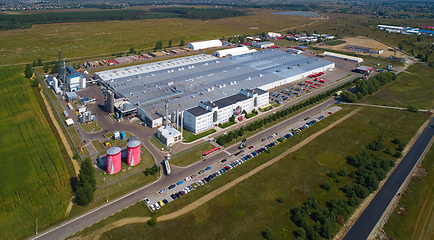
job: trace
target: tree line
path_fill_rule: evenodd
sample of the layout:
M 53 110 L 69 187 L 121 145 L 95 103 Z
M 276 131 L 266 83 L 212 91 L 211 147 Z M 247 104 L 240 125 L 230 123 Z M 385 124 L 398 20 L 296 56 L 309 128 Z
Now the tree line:
M 265 126 L 278 120 L 283 117 L 287 116 L 303 108 L 316 103 L 331 96 L 336 92 L 343 89 L 353 86 L 354 82 L 348 82 L 333 89 L 326 92 L 313 97 L 307 100 L 296 105 L 293 105 L 285 109 L 279 111 L 266 117 L 251 123 L 245 127 L 241 127 L 216 138 L 217 143 L 223 146 L 227 143 L 233 142 L 232 140 L 243 136 L 246 130 L 247 131 L 253 132 Z
M 358 100 L 363 98 L 364 96 L 372 94 L 379 90 L 381 86 L 383 86 L 392 81 L 396 80 L 397 77 L 395 73 L 391 72 L 385 72 L 383 73 L 377 74 L 376 76 L 368 78 L 369 79 L 361 79 L 356 82 L 356 94 L 353 93 L 349 91 L 344 91 L 340 96 L 343 101 L 348 102 L 355 102 Z
M 176 7 L 178 8 L 154 8 L 149 11 L 141 10 L 110 10 L 94 11 L 72 12 L 53 12 L 29 14 L 0 14 L 0 30 L 7 30 L 23 28 L 30 28 L 34 24 L 60 23 L 71 22 L 84 22 L 105 21 L 118 20 L 123 21 L 128 20 L 151 19 L 176 18 L 198 19 L 202 20 L 217 19 L 247 15 L 243 11 L 219 8 L 201 8 L 203 9 Z
M 342 183 L 341 177 L 350 177 L 355 182 L 352 186 L 349 181 L 340 190 L 345 194 L 347 199 L 332 198 L 324 207 L 319 207 L 315 196 L 311 196 L 302 206 L 295 206 L 291 211 L 291 221 L 299 228 L 295 233 L 297 240 L 302 240 L 307 239 L 314 240 L 318 240 L 322 238 L 331 239 L 337 223 L 343 225 L 350 216 L 354 208 L 358 206 L 363 199 L 373 192 L 378 189 L 380 181 L 384 179 L 391 168 L 395 165 L 395 161 L 382 158 L 374 153 L 384 149 L 382 141 L 384 137 L 369 143 L 363 151 L 356 155 L 349 155 L 347 158 L 347 163 L 352 166 L 358 169 L 347 174 L 345 168 L 341 168 L 338 172 L 331 170 L 328 174 L 329 179 L 319 186 L 328 192 L 332 187 L 332 182 Z M 398 152 L 401 153 L 405 146 L 399 139 L 395 138 L 392 142 L 396 144 Z M 384 153 L 391 155 L 391 150 L 386 149 Z M 394 154 L 393 157 L 400 157 L 400 154 Z

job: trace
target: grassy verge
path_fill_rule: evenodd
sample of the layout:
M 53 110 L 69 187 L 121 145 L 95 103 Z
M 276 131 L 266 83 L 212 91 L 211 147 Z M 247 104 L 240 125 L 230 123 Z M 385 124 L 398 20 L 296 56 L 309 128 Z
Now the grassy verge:
M 259 114 L 256 112 L 252 112 L 246 115 L 247 120 L 248 119 L 253 117 Z
M 207 142 L 205 142 L 200 144 L 181 152 L 176 154 L 171 158 L 170 163 L 177 166 L 187 166 L 201 159 L 202 159 L 202 157 L 203 153 L 214 148 L 214 146 Z
M 422 163 L 422 168 L 420 168 L 418 174 L 412 178 L 407 190 L 403 194 L 396 209 L 390 216 L 383 228 L 388 236 L 397 239 L 431 239 L 434 234 L 434 222 L 432 221 L 434 214 L 432 204 L 434 197 L 434 149 L 432 148 L 425 157 Z
M 97 132 L 101 130 L 102 130 L 102 126 L 98 121 L 94 121 L 92 122 L 87 123 L 83 124 L 80 124 L 84 131 L 90 133 Z
M 407 69 L 407 72 L 401 72 L 395 81 L 383 88 L 379 90 L 376 94 L 369 96 L 362 100 L 364 103 L 383 105 L 405 107 L 410 104 L 411 104 L 421 109 L 429 109 L 434 107 L 434 103 L 433 99 L 434 93 L 434 81 L 432 81 L 433 76 L 434 76 L 432 68 L 419 64 L 414 64 Z
M 235 122 L 227 122 L 223 124 L 218 125 L 220 126 L 219 127 L 224 129 L 225 128 L 229 127 L 237 123 Z
M 98 140 L 93 140 L 92 143 L 98 153 L 102 153 L 105 150 L 103 144 Z
M 338 81 L 340 81 L 347 78 L 351 76 L 353 76 L 353 74 L 347 74 L 346 76 L 337 80 L 336 79 L 336 83 Z
M 158 150 L 165 151 L 169 151 L 170 149 L 157 138 L 154 136 L 153 135 L 150 139 L 150 141 Z
M 237 238 L 256 239 L 266 227 L 271 227 L 275 236 L 292 238 L 292 232 L 297 230 L 296 226 L 289 220 L 288 210 L 304 202 L 311 195 L 316 195 L 319 206 L 325 207 L 325 203 L 333 197 L 344 197 L 339 187 L 347 181 L 352 181 L 347 177 L 342 177 L 342 183 L 333 183 L 331 191 L 325 191 L 318 187 L 327 178 L 326 173 L 332 169 L 338 170 L 342 167 L 353 169 L 345 161 L 346 155 L 361 151 L 367 144 L 380 135 L 386 135 L 388 140 L 398 137 L 407 142 L 427 116 L 420 113 L 413 114 L 401 111 L 366 108 L 349 119 L 313 140 L 309 144 L 278 162 L 242 182 L 236 186 L 236 196 L 233 188 L 217 196 L 207 203 L 187 214 L 172 220 L 158 223 L 157 227 L 152 228 L 145 224 L 132 224 L 117 228 L 103 234 L 102 239 L 115 238 L 121 236 L 131 238 L 145 235 L 150 239 L 172 239 L 178 235 L 193 234 L 198 238 L 204 238 L 211 232 L 221 233 L 223 238 Z M 253 168 L 279 154 L 316 131 L 326 126 L 353 108 L 345 108 L 292 138 L 276 146 L 270 154 L 262 154 L 219 178 L 159 210 L 159 215 L 175 211 L 215 188 L 249 171 Z M 382 120 L 387 116 L 392 120 L 392 125 Z M 181 224 L 183 228 L 172 231 L 173 227 Z M 284 198 L 282 203 L 275 202 L 278 197 Z M 388 142 L 386 148 L 393 144 Z
M 185 129 L 184 128 L 183 135 L 184 141 L 188 143 L 189 142 L 191 142 L 206 136 L 215 132 L 217 131 L 214 129 L 210 129 L 201 133 L 197 134 L 193 134 L 193 133 Z

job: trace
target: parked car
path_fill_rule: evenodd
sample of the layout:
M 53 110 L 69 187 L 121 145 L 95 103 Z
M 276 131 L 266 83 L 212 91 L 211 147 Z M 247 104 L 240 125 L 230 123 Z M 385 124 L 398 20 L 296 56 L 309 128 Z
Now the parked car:
M 170 185 L 168 188 L 169 190 L 174 188 L 176 185 L 174 184 Z
M 148 204 L 150 202 L 148 198 L 144 198 L 145 205 L 146 204 Z
M 212 168 L 209 166 L 204 169 L 207 171 L 211 169 Z
M 197 173 L 200 174 L 201 174 L 205 172 L 204 170 L 201 170 Z
M 154 205 L 152 204 L 153 205 L 149 205 L 149 207 L 151 211 L 155 211 L 156 209 Z
M 181 185 L 184 181 L 180 180 L 182 181 L 177 182 L 177 185 Z
M 167 191 L 167 189 L 162 189 L 158 192 L 161 194 Z
M 223 163 L 227 161 L 227 159 L 223 159 L 222 161 L 221 159 L 221 163 Z

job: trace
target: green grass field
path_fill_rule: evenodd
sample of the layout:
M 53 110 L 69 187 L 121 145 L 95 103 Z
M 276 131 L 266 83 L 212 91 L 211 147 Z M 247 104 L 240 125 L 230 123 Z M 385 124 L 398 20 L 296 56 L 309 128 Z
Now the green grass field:
M 93 121 L 93 122 L 86 123 L 84 124 L 80 124 L 84 131 L 87 132 L 97 132 L 101 130 L 102 130 L 102 128 L 101 124 L 97 121 Z
M 202 157 L 203 153 L 214 148 L 214 146 L 208 142 L 204 142 L 186 150 L 176 154 L 170 159 L 170 163 L 177 166 L 187 166 L 193 163 L 202 159 Z
M 184 141 L 188 143 L 188 142 L 192 142 L 196 140 L 204 137 L 215 132 L 217 131 L 214 129 L 210 129 L 206 131 L 197 134 L 193 134 L 193 133 L 189 131 L 184 128 L 183 135 Z
M 405 107 L 410 104 L 412 104 L 421 109 L 430 109 L 434 107 L 434 81 L 432 80 L 434 75 L 432 68 L 419 64 L 414 64 L 407 69 L 407 72 L 403 72 L 399 74 L 397 80 L 378 91 L 375 95 L 366 97 L 364 102 L 372 104 Z
M 294 238 L 293 232 L 296 228 L 289 218 L 289 209 L 301 204 L 311 195 L 315 195 L 320 206 L 324 206 L 332 197 L 343 197 L 343 193 L 339 189 L 346 181 L 350 181 L 349 177 L 344 177 L 342 183 L 332 183 L 333 188 L 329 191 L 322 190 L 319 186 L 327 177 L 326 173 L 332 169 L 338 170 L 342 167 L 346 168 L 348 172 L 354 168 L 345 163 L 346 156 L 362 150 L 370 142 L 380 136 L 387 136 L 384 141 L 385 147 L 393 147 L 391 140 L 396 136 L 406 143 L 418 128 L 428 117 L 420 112 L 415 114 L 403 111 L 377 109 L 373 108 L 366 108 L 349 119 L 315 139 L 301 149 L 244 181 L 236 186 L 236 197 L 234 188 L 221 194 L 195 210 L 176 219 L 158 223 L 154 229 L 145 224 L 132 224 L 117 228 L 103 234 L 102 239 L 124 238 L 137 239 L 144 235 L 149 239 L 172 239 L 178 236 L 193 236 L 197 239 L 207 238 L 211 234 L 220 238 L 231 239 L 259 239 L 261 232 L 267 227 L 273 228 L 273 239 Z M 257 157 L 178 200 L 159 210 L 159 215 L 175 211 L 205 194 L 235 178 L 249 171 L 260 164 L 267 161 L 328 124 L 355 108 L 351 107 L 340 111 L 296 136 L 276 146 L 268 156 L 265 152 Z M 278 197 L 283 197 L 283 203 L 275 202 Z M 392 120 L 391 124 L 384 121 L 386 117 Z M 390 158 L 382 153 L 378 153 L 381 157 Z M 138 216 L 136 213 L 128 216 Z M 182 225 L 182 228 L 174 228 Z
M 219 126 L 219 127 L 224 129 L 225 128 L 229 127 L 237 123 L 235 122 L 229 122 L 231 121 L 224 123 Z
M 68 58 L 69 62 L 79 58 L 86 57 L 90 59 L 106 54 L 106 58 L 110 58 L 112 54 L 127 51 L 131 46 L 138 50 L 152 51 L 157 41 L 162 40 L 165 48 L 168 44 L 168 40 L 172 39 L 174 45 L 178 45 L 182 39 L 186 44 L 193 41 L 226 37 L 236 34 L 252 34 L 267 31 L 278 31 L 293 26 L 301 26 L 314 20 L 306 18 L 271 14 L 272 10 L 256 9 L 254 15 L 208 21 L 183 19 L 179 18 L 167 19 L 152 19 L 146 20 L 73 23 L 47 24 L 35 25 L 29 29 L 2 31 L 0 38 L 2 45 L 0 52 L 0 65 L 15 63 L 31 62 L 36 59 L 49 60 L 56 60 L 60 48 L 63 52 L 63 56 Z M 262 21 L 257 21 L 258 17 Z M 250 29 L 254 27 L 258 29 Z
M 416 177 L 415 175 L 409 184 L 408 188 L 404 193 L 400 200 L 398 205 L 395 210 L 390 216 L 383 228 L 388 236 L 397 239 L 411 239 L 416 240 L 431 239 L 434 234 L 434 223 L 433 219 L 434 215 L 433 205 L 434 193 L 434 149 L 432 148 L 425 157 L 422 163 L 422 168 L 424 171 L 419 172 Z
M 68 172 L 57 141 L 54 137 L 42 112 L 28 80 L 24 78 L 22 65 L 15 67 L 5 67 L 0 69 L 0 78 L 2 82 L 0 101 L 0 110 L 1 118 L 0 125 L 2 162 L 3 175 L 0 181 L 0 194 L 1 198 L 0 211 L 0 239 L 18 239 L 34 235 L 36 217 L 41 228 L 63 217 L 71 195 L 71 190 Z

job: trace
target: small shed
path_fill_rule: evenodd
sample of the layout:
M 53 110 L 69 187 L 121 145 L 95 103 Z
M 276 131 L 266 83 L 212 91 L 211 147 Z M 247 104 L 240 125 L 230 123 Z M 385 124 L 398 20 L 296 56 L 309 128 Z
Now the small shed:
M 78 94 L 77 96 L 76 92 L 66 92 L 65 95 L 65 101 L 68 102 L 73 102 L 77 100 L 78 98 Z

